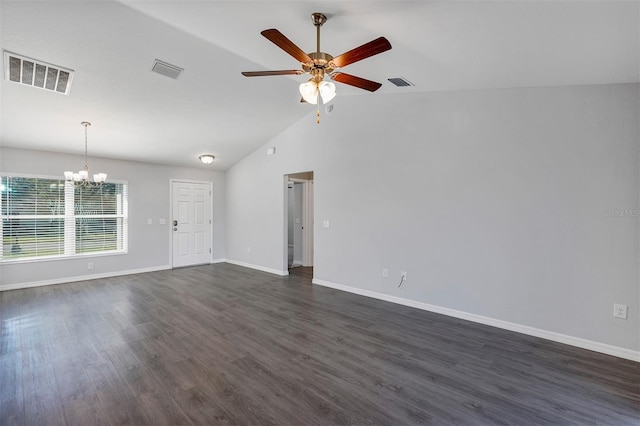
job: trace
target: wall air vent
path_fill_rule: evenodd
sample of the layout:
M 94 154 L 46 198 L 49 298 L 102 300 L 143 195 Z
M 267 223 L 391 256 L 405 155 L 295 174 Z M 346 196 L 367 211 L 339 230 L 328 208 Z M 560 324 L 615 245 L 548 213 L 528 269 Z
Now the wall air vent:
M 153 72 L 166 76 L 173 79 L 177 79 L 180 74 L 184 69 L 168 63 L 155 59 L 152 69 Z
M 415 85 L 403 77 L 399 77 L 397 78 L 389 78 L 388 81 L 399 87 L 413 86 Z
M 4 51 L 4 59 L 5 79 L 10 81 L 67 95 L 69 94 L 74 72 L 75 71 L 41 61 L 32 59 L 24 56 Z

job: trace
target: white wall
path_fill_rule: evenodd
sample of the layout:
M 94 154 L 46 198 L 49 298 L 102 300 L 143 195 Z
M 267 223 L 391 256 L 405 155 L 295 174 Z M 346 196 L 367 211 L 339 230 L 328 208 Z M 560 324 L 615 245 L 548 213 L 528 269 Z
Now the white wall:
M 32 263 L 0 264 L 0 287 L 18 284 L 65 279 L 95 274 L 107 274 L 130 271 L 170 267 L 170 223 L 171 217 L 170 194 L 170 178 L 213 182 L 213 259 L 223 259 L 225 255 L 225 211 L 224 207 L 225 189 L 224 173 L 195 168 L 175 167 L 134 162 L 96 158 L 89 158 L 90 169 L 108 172 L 108 179 L 129 181 L 129 249 L 127 255 L 116 255 L 59 260 Z M 80 168 L 84 162 L 84 157 L 38 151 L 0 148 L 0 171 L 4 173 L 18 173 L 51 176 L 60 176 L 63 170 Z M 167 219 L 166 225 L 158 225 L 159 218 Z M 86 268 L 89 261 L 95 266 L 91 271 Z M 147 218 L 153 219 L 153 225 L 147 225 Z
M 410 300 L 636 351 L 640 350 L 639 219 L 632 212 L 640 208 L 639 141 L 639 85 L 612 85 L 388 95 L 337 96 L 333 113 L 316 125 L 312 113 L 267 143 L 277 148 L 276 155 L 267 157 L 262 147 L 227 171 L 227 258 L 265 268 L 282 270 L 284 200 L 283 175 L 299 170 L 315 170 L 315 279 Z M 614 302 L 630 306 L 627 321 L 611 317 Z M 408 281 L 397 289 L 400 271 L 408 271 Z M 619 218 L 606 213 L 615 209 L 632 211 Z M 389 268 L 389 278 L 381 277 L 381 268 Z M 330 220 L 330 228 L 322 228 L 323 220 Z

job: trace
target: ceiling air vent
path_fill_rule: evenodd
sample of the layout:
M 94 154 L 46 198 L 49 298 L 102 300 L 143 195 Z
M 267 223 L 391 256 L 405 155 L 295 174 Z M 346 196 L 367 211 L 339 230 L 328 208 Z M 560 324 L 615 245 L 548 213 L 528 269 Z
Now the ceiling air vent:
M 74 72 L 75 71 L 30 58 L 5 51 L 4 56 L 5 79 L 10 81 L 67 95 L 69 93 Z
M 388 81 L 399 87 L 414 86 L 414 84 L 402 77 L 397 77 L 399 78 L 389 78 Z
M 178 67 L 174 65 L 155 59 L 154 63 L 152 67 L 152 71 L 159 74 L 169 77 L 173 79 L 177 79 L 180 74 L 183 70 L 183 68 Z

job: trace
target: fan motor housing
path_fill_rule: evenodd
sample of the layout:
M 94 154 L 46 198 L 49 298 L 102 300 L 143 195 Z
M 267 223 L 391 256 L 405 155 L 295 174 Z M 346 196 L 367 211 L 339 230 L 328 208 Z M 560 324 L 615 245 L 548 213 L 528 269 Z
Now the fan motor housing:
M 302 62 L 302 67 L 305 72 L 309 72 L 315 68 L 320 68 L 324 69 L 325 73 L 329 73 L 335 70 L 335 67 L 331 61 L 335 58 L 331 55 L 323 52 L 312 52 L 307 54 L 313 61 L 313 66 Z

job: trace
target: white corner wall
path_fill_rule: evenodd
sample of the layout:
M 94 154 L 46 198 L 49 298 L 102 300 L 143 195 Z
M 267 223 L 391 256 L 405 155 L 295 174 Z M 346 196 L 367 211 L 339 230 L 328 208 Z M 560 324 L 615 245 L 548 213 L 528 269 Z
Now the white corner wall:
M 543 336 L 562 336 L 606 352 L 631 354 L 636 359 L 640 351 L 640 260 L 639 88 L 637 84 L 608 85 L 388 95 L 337 96 L 332 115 L 325 115 L 317 126 L 312 113 L 264 145 L 277 147 L 275 156 L 267 156 L 262 147 L 226 172 L 227 260 L 278 272 L 283 269 L 284 201 L 283 174 L 313 169 L 315 182 L 315 256 L 314 282 L 423 307 L 527 330 L 541 330 Z M 613 303 L 628 304 L 628 320 L 612 318 Z M 398 289 L 400 271 L 408 271 L 408 280 Z M 389 268 L 389 278 L 382 278 L 381 268 Z M 330 220 L 330 228 L 322 228 L 322 220 Z
M 0 264 L 0 289 L 59 282 L 95 277 L 170 268 L 171 231 L 170 178 L 213 182 L 213 259 L 225 259 L 225 177 L 224 173 L 195 168 L 177 167 L 99 158 L 91 158 L 90 163 L 91 169 L 106 171 L 109 179 L 129 181 L 129 247 L 128 254 L 46 261 L 34 263 Z M 82 166 L 84 157 L 39 151 L 0 148 L 0 171 L 4 173 L 17 173 L 50 176 L 60 176 L 61 171 Z M 166 225 L 159 225 L 159 218 L 166 218 Z M 95 268 L 88 270 L 87 264 L 90 260 Z M 149 217 L 153 222 L 152 226 L 147 224 Z

